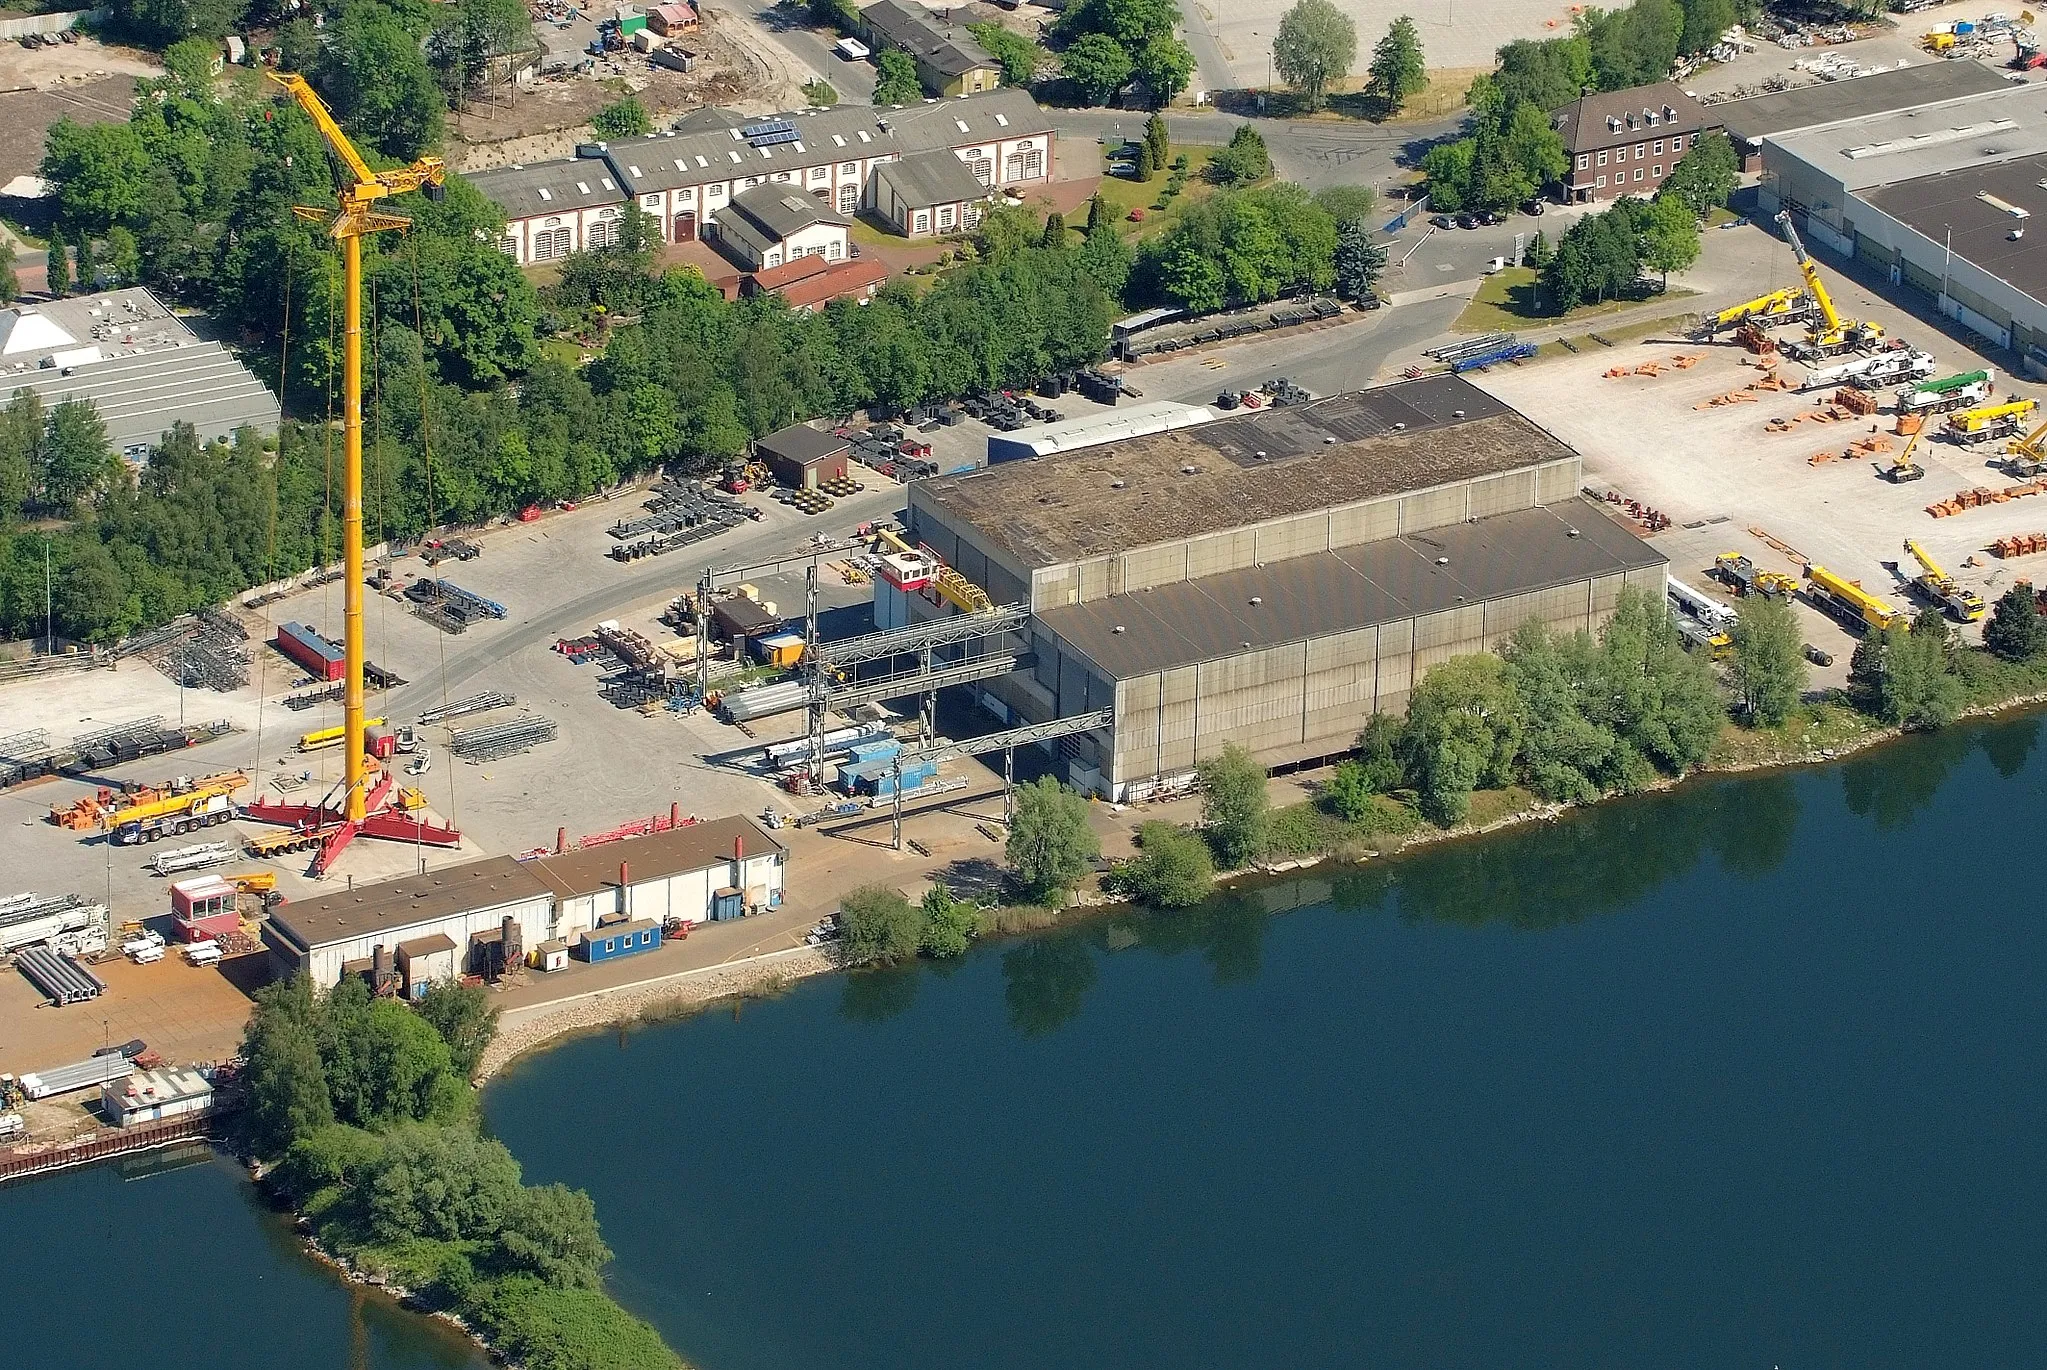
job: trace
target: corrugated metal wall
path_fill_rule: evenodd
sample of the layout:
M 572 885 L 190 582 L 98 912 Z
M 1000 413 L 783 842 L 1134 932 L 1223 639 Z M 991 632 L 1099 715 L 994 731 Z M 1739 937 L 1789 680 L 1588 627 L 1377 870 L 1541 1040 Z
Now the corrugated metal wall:
M 1532 616 L 1565 632 L 1597 627 L 1609 616 L 1625 583 L 1660 594 L 1663 570 L 1652 567 L 1319 638 L 1123 680 L 1114 689 L 1117 718 L 1111 779 L 1116 785 L 1185 771 L 1235 741 L 1271 764 L 1345 751 L 1373 712 L 1404 714 L 1412 685 L 1432 667 L 1455 656 L 1486 652 Z M 1061 698 L 1061 712 L 1078 711 Z

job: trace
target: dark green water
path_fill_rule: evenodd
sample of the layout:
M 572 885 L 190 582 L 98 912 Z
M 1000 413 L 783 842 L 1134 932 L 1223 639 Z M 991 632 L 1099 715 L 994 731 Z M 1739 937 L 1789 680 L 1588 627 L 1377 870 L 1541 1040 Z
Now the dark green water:
M 2047 1365 L 2047 1099 L 2043 1099 L 2043 845 L 2030 836 L 2047 790 L 2038 721 L 1951 732 L 1822 771 L 1707 784 L 1330 880 L 1307 880 L 1170 918 L 1128 919 L 981 949 L 957 966 L 805 982 L 783 998 L 660 1028 L 583 1038 L 529 1061 L 490 1088 L 486 1114 L 535 1180 L 589 1187 L 617 1254 L 613 1290 L 704 1370 L 1044 1370 L 1053 1367 L 2032 1366 Z M 136 1311 L 99 1318 L 10 1316 L 0 1365 L 468 1367 L 468 1350 L 406 1314 L 360 1300 L 303 1260 L 230 1169 L 212 1164 L 128 1184 L 108 1169 L 0 1191 L 0 1278 L 11 1309 L 55 1310 L 93 1290 Z

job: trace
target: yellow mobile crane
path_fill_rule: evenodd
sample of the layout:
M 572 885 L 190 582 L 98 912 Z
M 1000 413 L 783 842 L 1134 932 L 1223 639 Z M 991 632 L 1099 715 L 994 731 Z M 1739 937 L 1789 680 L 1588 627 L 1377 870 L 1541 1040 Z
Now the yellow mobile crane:
M 1910 617 L 1889 605 L 1887 601 L 1863 589 L 1860 582 L 1841 577 L 1816 564 L 1806 566 L 1808 594 L 1818 606 L 1843 618 L 1871 627 L 1886 629 L 1907 626 Z
M 1707 340 L 1723 330 L 1751 319 L 1770 325 L 1803 319 L 1809 314 L 1811 306 L 1801 287 L 1786 287 L 1731 307 L 1707 318 L 1689 335 L 1695 340 Z
M 1885 478 L 1895 484 L 1922 479 L 1926 473 L 1924 467 L 1912 459 L 1912 454 L 1926 432 L 1923 427 L 1913 432 L 1905 447 L 1882 472 Z
M 1806 345 L 1799 359 L 1804 360 L 1809 356 L 1830 356 L 1876 343 L 1884 337 L 1883 325 L 1868 321 L 1853 323 L 1844 321 L 1838 314 L 1817 269 L 1798 236 L 1788 211 L 1779 211 L 1775 220 L 1783 228 L 1805 282 L 1807 290 L 1820 317 L 1809 324 Z
M 2030 399 L 2015 399 L 2004 403 L 1951 412 L 1946 418 L 1946 427 L 1951 436 L 1963 440 L 2005 436 L 2016 432 L 2020 423 L 2032 414 L 2037 407 L 2037 402 Z
M 2025 436 L 2011 440 L 2006 447 L 2007 456 L 2005 464 L 2008 471 L 2023 478 L 2028 478 L 2047 472 L 2047 423 L 2043 423 Z
M 356 835 L 439 846 L 459 845 L 460 833 L 419 819 L 392 802 L 393 776 L 365 756 L 363 507 L 362 502 L 362 239 L 376 232 L 408 229 L 411 220 L 380 211 L 379 203 L 402 193 L 422 191 L 433 201 L 444 196 L 445 164 L 438 158 L 422 158 L 405 167 L 379 172 L 370 168 L 307 82 L 296 74 L 270 72 L 267 77 L 284 89 L 316 127 L 341 169 L 337 211 L 295 206 L 292 212 L 301 219 L 325 223 L 340 247 L 343 271 L 343 439 L 344 669 L 343 710 L 344 781 L 340 788 L 314 804 L 259 799 L 244 810 L 249 818 L 292 828 L 292 836 L 318 846 L 313 872 L 322 875 Z
M 1986 613 L 1985 601 L 1974 591 L 1960 586 L 1916 540 L 1907 538 L 1903 546 L 1922 568 L 1921 574 L 1911 583 L 1933 603 L 1939 606 L 1959 622 L 1966 623 L 1980 621 Z

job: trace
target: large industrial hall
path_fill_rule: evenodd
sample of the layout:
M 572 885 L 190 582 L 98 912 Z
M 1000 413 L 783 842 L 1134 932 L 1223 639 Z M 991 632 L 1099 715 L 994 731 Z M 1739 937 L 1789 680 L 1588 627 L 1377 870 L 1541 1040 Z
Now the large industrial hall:
M 1410 688 L 1438 661 L 1488 649 L 1532 616 L 1565 630 L 1598 626 L 1630 583 L 1660 596 L 1666 558 L 1580 493 L 1582 461 L 1567 444 L 1460 378 L 1446 375 L 917 484 L 909 492 L 913 536 L 1002 604 L 1029 604 L 1028 651 L 1022 668 L 977 687 L 997 714 L 1028 724 L 1114 708 L 1114 727 L 1061 740 L 1068 780 L 1119 800 L 1143 796 L 1235 741 L 1270 765 L 1290 765 L 1346 752 L 1372 712 L 1404 712 Z

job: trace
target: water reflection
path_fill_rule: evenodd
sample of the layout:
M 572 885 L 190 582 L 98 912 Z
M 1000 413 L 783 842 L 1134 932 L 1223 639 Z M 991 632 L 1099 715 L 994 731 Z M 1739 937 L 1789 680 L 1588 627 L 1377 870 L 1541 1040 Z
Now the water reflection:
M 1037 937 L 1005 952 L 1001 962 L 1010 1024 L 1023 1036 L 1034 1037 L 1052 1033 L 1078 1014 L 1088 990 L 1095 984 L 1098 974 L 1093 949 L 1085 931 Z
M 1841 773 L 1846 805 L 1853 814 L 1870 819 L 1879 832 L 1900 828 L 1934 799 L 1936 793 L 1978 742 L 1974 730 L 1951 728 L 1911 740 L 1907 743 L 1857 755 L 1843 764 Z
M 879 1023 L 886 1022 L 908 1011 L 914 1003 L 922 976 L 919 967 L 914 965 L 855 971 L 845 977 L 840 1006 L 841 1016 L 856 1022 Z
M 2008 780 L 2015 779 L 2028 760 L 2037 743 L 2042 721 L 2037 717 L 2029 717 L 2017 722 L 1980 729 L 1979 738 L 1983 751 L 2001 778 Z

